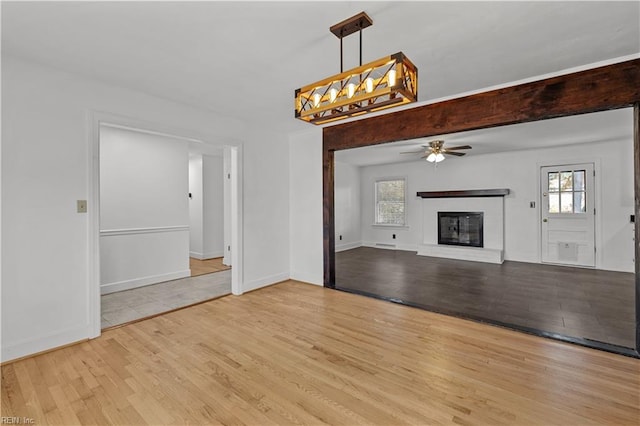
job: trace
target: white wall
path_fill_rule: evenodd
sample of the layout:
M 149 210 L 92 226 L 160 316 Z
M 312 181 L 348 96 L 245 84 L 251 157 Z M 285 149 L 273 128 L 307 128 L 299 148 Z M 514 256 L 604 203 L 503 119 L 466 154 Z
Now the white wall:
M 8 360 L 94 336 L 96 323 L 90 309 L 92 272 L 90 268 L 89 215 L 76 213 L 76 200 L 89 198 L 89 182 L 90 111 L 104 112 L 185 131 L 177 133 L 221 145 L 241 145 L 241 186 L 244 192 L 243 208 L 244 236 L 238 251 L 244 262 L 239 276 L 244 277 L 240 284 L 245 290 L 276 282 L 289 276 L 289 147 L 287 138 L 267 129 L 244 130 L 251 125 L 206 111 L 96 81 L 3 55 L 2 60 L 2 323 L 2 361 Z M 33 258 L 38 258 L 39 268 L 33 268 Z
M 322 129 L 315 127 L 307 131 L 291 135 L 289 139 L 289 146 L 290 160 L 289 164 L 290 182 L 290 252 L 291 278 L 302 281 L 319 285 L 323 284 L 323 262 L 322 171 Z
M 202 179 L 203 159 L 201 154 L 192 154 L 189 158 L 189 192 L 192 196 L 189 200 L 189 222 L 190 226 L 189 243 L 189 255 L 200 259 L 204 251 L 203 240 L 203 184 Z
M 289 173 L 288 168 L 289 160 L 288 137 L 278 132 L 249 127 L 243 156 L 242 185 L 244 194 L 243 207 L 245 213 L 243 225 L 243 258 L 245 263 L 243 291 L 247 291 L 284 280 L 289 279 Z
M 202 155 L 192 154 L 189 163 L 189 185 L 192 196 L 189 203 L 191 224 L 190 233 L 190 246 L 189 255 L 197 259 L 209 259 L 224 256 L 225 236 L 224 205 L 224 172 L 223 159 L 221 155 Z
M 189 233 L 188 176 L 188 146 L 186 141 L 158 135 L 110 127 L 102 125 L 100 129 L 100 283 L 102 294 L 129 289 L 164 281 L 190 276 L 188 255 Z
M 596 222 L 602 225 L 596 228 L 596 244 L 598 248 L 596 267 L 601 269 L 632 272 L 634 268 L 633 229 L 628 217 L 633 213 L 633 141 L 621 141 L 584 144 L 554 148 L 472 156 L 449 159 L 434 168 L 433 164 L 420 162 L 361 167 L 362 199 L 362 238 L 364 244 L 381 243 L 396 243 L 400 248 L 411 249 L 419 243 L 422 235 L 421 224 L 421 199 L 415 196 L 418 191 L 508 188 L 512 191 L 505 199 L 505 260 L 540 262 L 539 236 L 540 202 L 538 193 L 539 183 L 539 166 L 546 165 L 591 162 L 596 162 L 596 199 L 597 211 Z M 373 226 L 374 183 L 378 177 L 405 175 L 408 179 L 408 226 L 404 228 L 381 228 Z M 536 201 L 536 208 L 529 208 L 529 201 Z M 397 235 L 397 240 L 392 239 L 393 232 Z
M 203 257 L 205 259 L 220 257 L 224 256 L 224 181 L 223 179 L 224 173 L 222 156 L 214 156 L 204 155 L 203 160 L 202 176 L 203 186 Z
M 335 250 L 340 251 L 362 246 L 361 213 L 361 198 L 360 194 L 361 188 L 359 167 L 346 163 L 335 161 L 334 174 L 334 196 L 335 244 Z

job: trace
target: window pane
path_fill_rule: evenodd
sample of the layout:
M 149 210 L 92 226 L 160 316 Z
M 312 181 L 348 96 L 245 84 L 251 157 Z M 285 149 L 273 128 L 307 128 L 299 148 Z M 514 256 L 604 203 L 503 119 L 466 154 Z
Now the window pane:
M 380 181 L 375 183 L 376 191 L 376 224 L 405 225 L 405 182 L 403 178 L 398 180 Z
M 560 212 L 559 205 L 559 193 L 551 193 L 547 196 L 549 196 L 549 213 L 558 213 Z
M 577 191 L 581 191 L 585 190 L 585 171 L 583 170 L 576 170 L 578 171 L 574 171 L 574 190 Z
M 559 195 L 561 196 L 560 202 L 561 201 L 560 205 L 561 213 L 573 213 L 573 193 L 571 192 L 563 192 Z
M 392 202 L 380 202 L 378 205 L 378 223 L 404 225 L 404 203 Z
M 553 173 L 548 173 L 548 190 L 551 192 L 555 192 L 559 191 L 559 174 L 556 172 L 551 172 Z
M 573 174 L 570 170 L 566 172 L 561 172 L 560 175 L 560 187 L 561 191 L 571 191 L 573 188 L 573 180 L 572 178 Z
M 404 180 L 396 180 L 394 181 L 382 181 L 377 183 L 378 201 L 393 201 L 404 202 Z
M 586 211 L 586 196 L 585 192 L 579 191 L 581 192 L 575 192 L 574 195 L 574 212 L 577 213 L 585 213 Z

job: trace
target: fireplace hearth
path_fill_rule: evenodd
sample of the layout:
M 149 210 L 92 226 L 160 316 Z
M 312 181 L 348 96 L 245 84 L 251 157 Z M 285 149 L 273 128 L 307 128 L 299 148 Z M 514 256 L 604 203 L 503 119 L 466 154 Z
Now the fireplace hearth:
M 470 247 L 484 247 L 483 234 L 483 212 L 444 212 L 438 211 L 438 244 L 451 245 Z

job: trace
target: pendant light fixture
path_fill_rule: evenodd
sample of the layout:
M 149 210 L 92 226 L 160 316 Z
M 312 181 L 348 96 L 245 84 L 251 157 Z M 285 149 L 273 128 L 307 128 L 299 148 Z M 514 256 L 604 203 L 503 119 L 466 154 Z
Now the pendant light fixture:
M 350 18 L 331 27 L 330 31 L 340 39 L 340 73 L 295 90 L 295 117 L 314 124 L 322 124 L 341 119 L 417 101 L 417 67 L 401 52 L 362 65 L 362 29 L 372 25 L 372 20 L 364 11 Z M 360 33 L 360 66 L 343 72 L 343 58 L 342 39 L 356 32 Z

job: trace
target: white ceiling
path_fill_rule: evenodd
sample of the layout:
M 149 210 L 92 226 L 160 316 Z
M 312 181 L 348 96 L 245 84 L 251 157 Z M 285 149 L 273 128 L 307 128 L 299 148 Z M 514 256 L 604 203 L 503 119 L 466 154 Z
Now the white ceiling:
M 363 31 L 363 61 L 367 62 L 401 50 L 418 66 L 420 75 L 419 100 L 424 101 L 640 52 L 640 2 L 632 2 L 237 2 L 10 2 L 2 1 L 2 52 L 164 98 L 217 112 L 224 116 L 247 120 L 253 125 L 271 126 L 284 132 L 304 130 L 310 125 L 293 119 L 294 89 L 339 72 L 339 41 L 327 30 L 330 26 L 363 10 L 371 16 L 375 24 Z M 357 35 L 345 38 L 345 70 L 357 64 Z
M 633 108 L 631 108 L 559 118 L 507 126 L 442 135 L 426 138 L 338 151 L 334 154 L 336 161 L 360 166 L 417 161 L 423 161 L 420 153 L 410 154 L 400 154 L 402 152 L 419 150 L 430 141 L 440 139 L 445 140 L 445 146 L 470 145 L 473 149 L 462 151 L 467 155 L 463 157 L 447 156 L 450 161 L 463 162 L 465 158 L 475 156 L 501 152 L 542 148 L 599 142 L 626 140 L 631 144 L 633 139 Z

